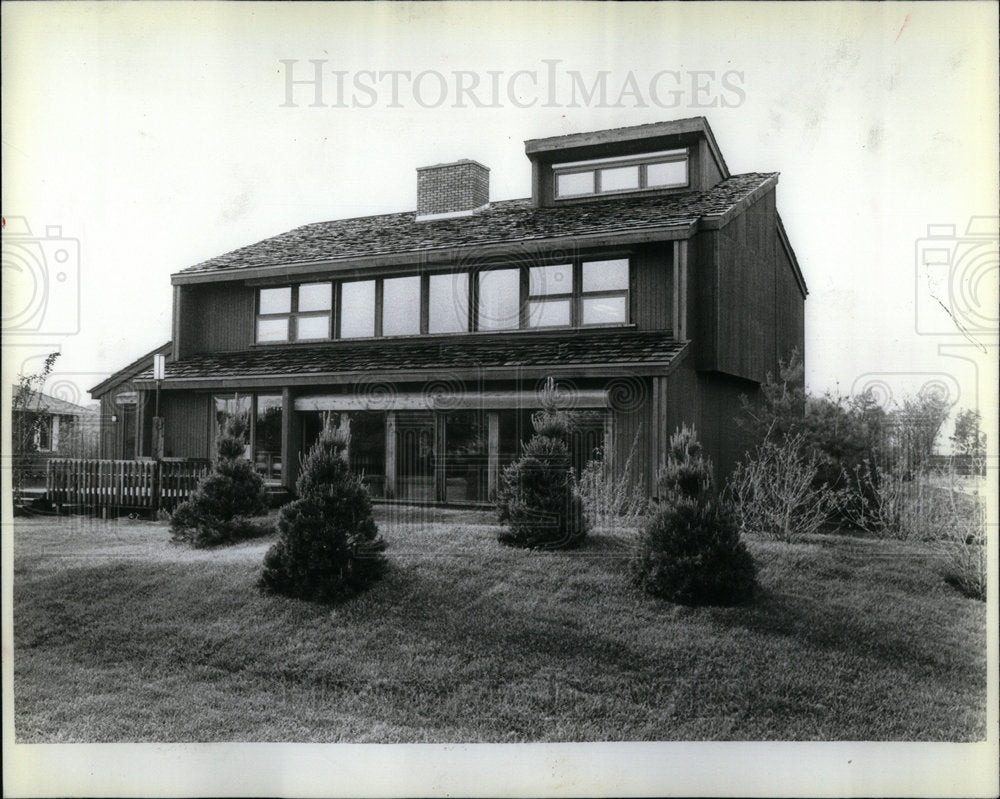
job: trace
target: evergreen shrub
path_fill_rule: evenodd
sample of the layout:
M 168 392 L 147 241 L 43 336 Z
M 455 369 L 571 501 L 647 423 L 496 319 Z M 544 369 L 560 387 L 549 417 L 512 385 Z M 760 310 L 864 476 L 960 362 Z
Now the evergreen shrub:
M 565 411 L 549 406 L 531 417 L 535 434 L 523 448 L 522 456 L 503 471 L 497 502 L 498 518 L 506 526 L 497 538 L 504 545 L 532 548 L 567 548 L 579 545 L 586 538 L 586 525 L 582 501 L 577 491 L 568 442 L 572 419 Z
M 216 443 L 218 459 L 211 472 L 203 478 L 188 500 L 178 506 L 171 516 L 170 527 L 173 540 L 200 548 L 216 546 L 272 533 L 274 527 L 265 520 L 253 518 L 264 516 L 268 508 L 268 496 L 263 480 L 250 462 L 244 459 L 243 422 L 237 419 L 230 419 Z
M 297 483 L 298 499 L 283 507 L 278 520 L 279 537 L 265 555 L 263 571 L 258 584 L 263 591 L 311 601 L 332 602 L 345 598 L 361 590 L 377 579 L 383 573 L 385 543 L 379 536 L 373 517 L 370 497 L 360 477 L 351 472 L 346 459 L 347 438 L 338 431 L 325 430 L 304 459 Z
M 735 604 L 751 600 L 756 588 L 755 566 L 732 518 L 717 496 L 713 486 L 711 463 L 702 454 L 693 429 L 684 426 L 671 437 L 667 463 L 659 477 L 660 505 L 643 527 L 630 567 L 632 581 L 649 594 L 681 604 Z

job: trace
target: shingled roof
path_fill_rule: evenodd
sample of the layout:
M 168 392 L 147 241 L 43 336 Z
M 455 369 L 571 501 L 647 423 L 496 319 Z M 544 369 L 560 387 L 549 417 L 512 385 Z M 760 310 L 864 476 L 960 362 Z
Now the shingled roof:
M 697 225 L 698 221 L 722 218 L 742 204 L 750 203 L 777 182 L 778 173 L 747 173 L 727 178 L 708 190 L 635 197 L 602 198 L 552 207 L 535 207 L 528 199 L 493 202 L 487 210 L 467 217 L 417 222 L 414 211 L 309 224 L 219 256 L 178 272 L 178 276 L 254 268 L 345 260 L 382 255 L 395 255 L 517 242 L 537 242 L 565 237 L 620 233 L 653 228 Z
M 43 393 L 32 391 L 24 407 L 28 412 L 65 416 L 83 416 L 96 415 L 97 411 L 96 407 L 85 407 L 66 400 Z
M 670 331 L 648 331 L 603 329 L 540 335 L 530 333 L 506 335 L 480 334 L 404 339 L 342 340 L 307 346 L 262 346 L 252 350 L 205 354 L 167 363 L 164 388 L 198 385 L 225 385 L 230 379 L 271 379 L 284 385 L 293 377 L 323 378 L 371 379 L 432 374 L 460 376 L 464 373 L 558 371 L 561 367 L 604 366 L 613 373 L 652 370 L 664 374 L 685 349 L 686 343 L 675 339 Z M 136 379 L 152 382 L 152 369 Z

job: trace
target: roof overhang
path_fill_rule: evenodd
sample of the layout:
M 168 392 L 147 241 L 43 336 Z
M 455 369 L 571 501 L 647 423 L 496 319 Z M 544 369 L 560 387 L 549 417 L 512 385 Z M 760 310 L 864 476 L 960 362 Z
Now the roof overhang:
M 700 221 L 700 228 L 707 230 L 717 230 L 722 228 L 744 213 L 747 209 L 774 189 L 778 185 L 779 177 L 775 174 L 764 181 L 756 188 L 742 197 L 721 214 L 708 214 L 703 216 Z
M 516 390 L 500 391 L 468 391 L 458 388 L 452 390 L 432 393 L 420 392 L 407 392 L 390 395 L 309 394 L 296 397 L 293 401 L 294 411 L 367 411 L 408 410 L 447 411 L 477 409 L 502 410 L 543 407 L 548 397 L 544 387 L 533 391 Z M 560 407 L 567 410 L 611 407 L 611 398 L 607 389 L 571 390 L 560 394 Z
M 172 342 L 168 342 L 147 353 L 116 372 L 97 385 L 87 390 L 93 399 L 99 399 L 110 390 L 152 366 L 153 357 L 158 354 L 169 355 L 172 350 Z
M 441 375 L 442 369 L 423 368 L 410 370 L 360 371 L 267 375 L 254 374 L 176 378 L 167 378 L 159 382 L 161 390 L 193 390 L 280 389 L 285 387 L 364 384 L 370 387 L 383 384 L 423 382 Z M 448 378 L 459 380 L 511 380 L 566 376 L 578 377 L 583 369 L 588 377 L 666 376 L 673 372 L 688 352 L 689 346 L 686 342 L 683 347 L 668 359 L 637 363 L 573 364 L 493 367 L 485 366 L 446 370 Z M 157 387 L 153 378 L 135 379 L 135 386 L 142 390 L 151 390 Z

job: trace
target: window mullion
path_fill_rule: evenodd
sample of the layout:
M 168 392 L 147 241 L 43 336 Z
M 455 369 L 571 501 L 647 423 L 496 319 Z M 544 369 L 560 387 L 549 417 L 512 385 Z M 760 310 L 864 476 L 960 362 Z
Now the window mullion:
M 469 308 L 469 318 L 467 321 L 467 332 L 471 331 L 474 332 L 479 330 L 479 282 L 482 271 L 474 271 L 470 273 L 470 278 L 468 282 Z
M 341 287 L 342 281 L 338 281 L 333 284 L 333 307 L 336 311 L 332 320 L 332 337 L 336 339 L 340 339 L 340 319 L 342 315 L 340 305 L 342 297 Z
M 420 276 L 421 281 L 420 294 L 420 334 L 425 336 L 429 331 L 429 317 L 430 295 L 430 275 L 425 273 Z
M 582 260 L 576 260 L 573 266 L 573 280 L 571 306 L 571 326 L 575 327 L 580 326 L 582 319 Z
M 375 337 L 381 337 L 383 334 L 383 310 L 384 288 L 384 281 L 381 277 L 375 280 L 375 298 L 374 321 L 373 328 Z
M 518 328 L 522 329 L 528 327 L 528 315 L 529 273 L 527 267 L 521 267 L 519 275 L 519 312 Z

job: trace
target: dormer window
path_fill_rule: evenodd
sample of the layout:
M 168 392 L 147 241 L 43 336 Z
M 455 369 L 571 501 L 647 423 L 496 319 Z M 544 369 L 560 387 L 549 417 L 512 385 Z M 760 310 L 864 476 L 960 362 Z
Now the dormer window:
M 642 154 L 620 158 L 609 158 L 553 164 L 556 199 L 562 199 L 660 189 L 679 188 L 688 186 L 688 149 L 681 149 Z

